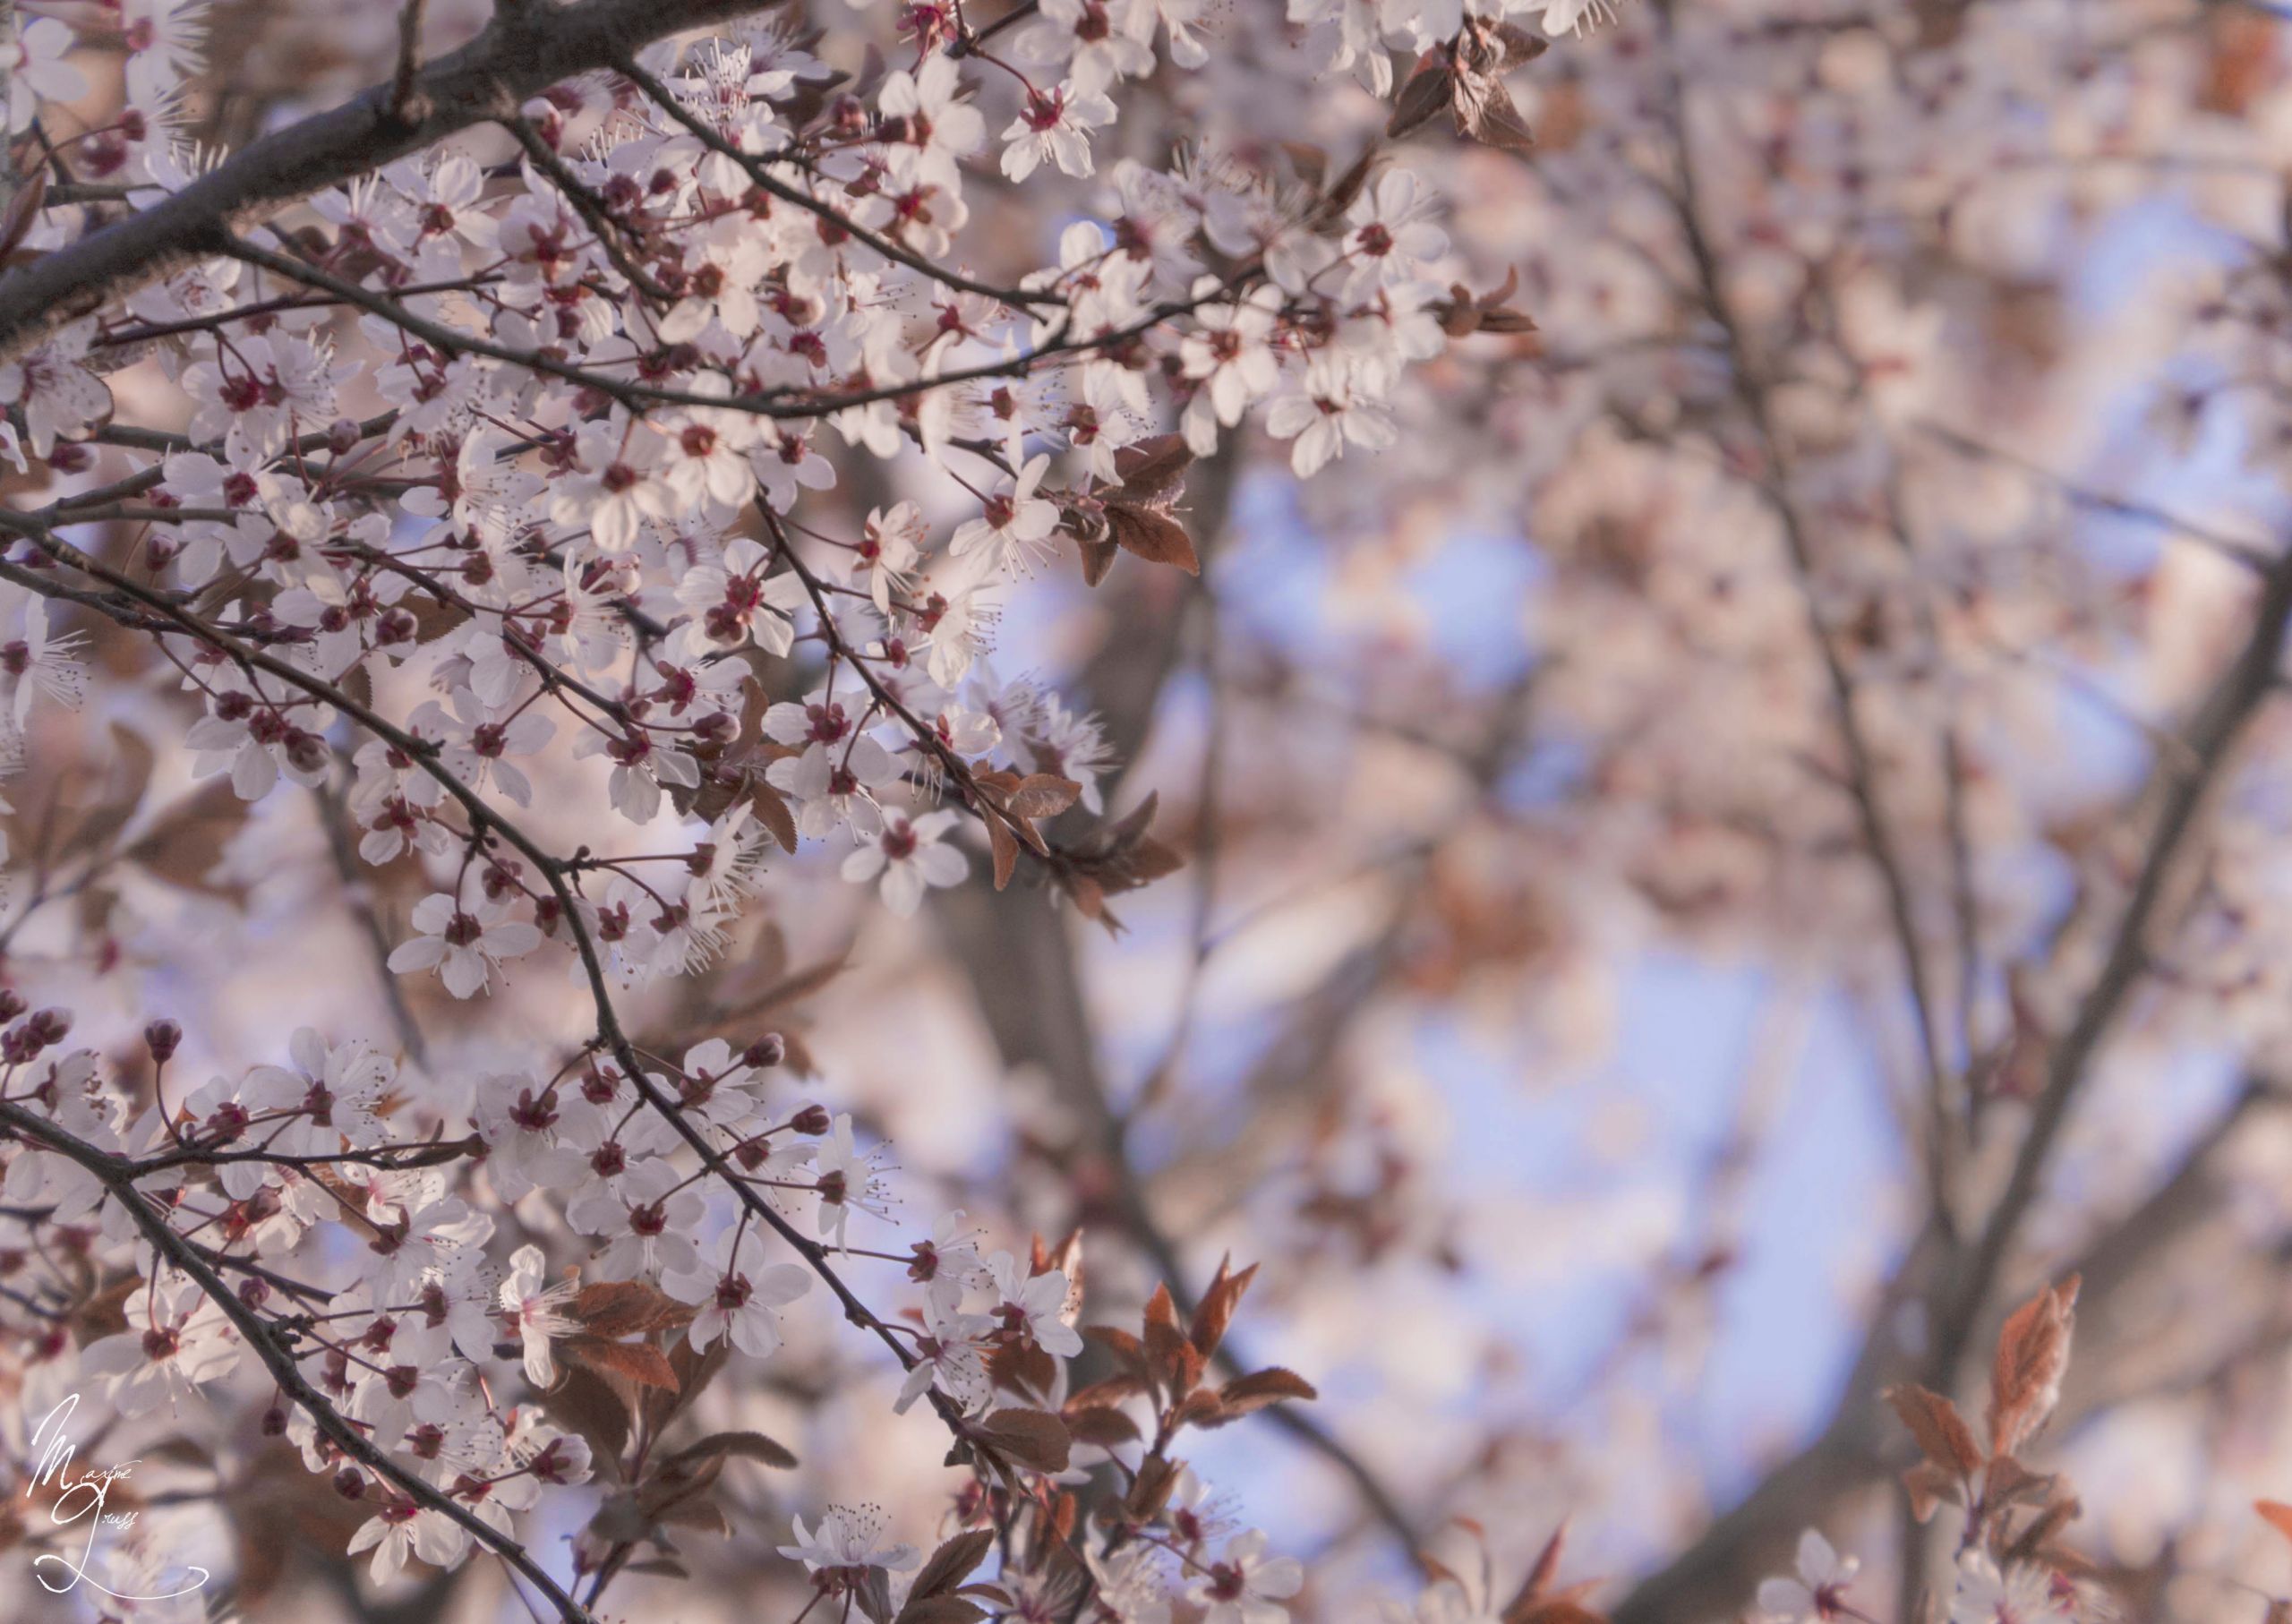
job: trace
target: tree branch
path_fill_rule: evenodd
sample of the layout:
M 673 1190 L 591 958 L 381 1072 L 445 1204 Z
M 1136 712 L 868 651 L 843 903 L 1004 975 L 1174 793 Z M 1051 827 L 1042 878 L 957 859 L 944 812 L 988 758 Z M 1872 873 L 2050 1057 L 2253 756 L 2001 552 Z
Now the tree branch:
M 547 1598 L 565 1624 L 588 1624 L 591 1615 L 532 1560 L 517 1539 L 500 1532 L 399 1465 L 342 1416 L 304 1377 L 294 1355 L 278 1341 L 270 1326 L 234 1292 L 196 1248 L 145 1203 L 132 1182 L 142 1168 L 83 1141 L 49 1120 L 14 1103 L 0 1099 L 0 1125 L 80 1166 L 110 1191 L 154 1250 L 200 1286 L 242 1336 L 281 1389 L 308 1413 L 320 1431 L 347 1456 L 424 1508 L 440 1512 L 505 1561 Z
M 0 360 L 18 354 L 60 328 L 212 252 L 217 232 L 251 227 L 302 197 L 376 168 L 499 115 L 552 83 L 611 65 L 661 38 L 765 9 L 757 0 L 581 0 L 581 4 L 503 8 L 474 42 L 398 81 L 371 88 L 344 105 L 262 138 L 182 191 L 0 278 Z

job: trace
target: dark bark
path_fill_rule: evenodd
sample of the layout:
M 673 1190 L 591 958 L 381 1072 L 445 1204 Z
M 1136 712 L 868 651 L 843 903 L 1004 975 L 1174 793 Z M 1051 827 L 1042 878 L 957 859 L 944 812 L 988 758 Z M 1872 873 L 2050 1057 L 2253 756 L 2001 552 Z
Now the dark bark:
M 570 77 L 609 66 L 656 39 L 766 8 L 757 0 L 586 0 L 570 6 L 535 4 L 502 7 L 475 41 L 414 72 L 406 84 L 379 83 L 337 107 L 260 139 L 184 190 L 0 278 L 0 360 L 20 353 L 63 325 L 92 313 L 133 290 L 218 251 L 218 244 L 304 197 L 421 150 L 456 132 L 510 114 L 531 95 Z

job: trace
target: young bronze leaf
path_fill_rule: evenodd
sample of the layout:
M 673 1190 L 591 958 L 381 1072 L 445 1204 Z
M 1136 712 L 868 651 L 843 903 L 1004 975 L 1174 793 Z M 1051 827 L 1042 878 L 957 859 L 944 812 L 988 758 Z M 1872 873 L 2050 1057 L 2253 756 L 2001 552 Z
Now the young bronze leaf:
M 626 1343 L 578 1335 L 567 1339 L 563 1345 L 569 1358 L 594 1370 L 621 1376 L 640 1385 L 673 1391 L 678 1382 L 674 1371 L 660 1349 L 647 1343 Z
M 1103 581 L 1121 550 L 1108 534 L 1090 537 L 1077 536 L 1075 540 L 1085 586 L 1095 587 Z
M 1236 1308 L 1258 1269 L 1254 1264 L 1236 1274 L 1230 1272 L 1230 1258 L 1221 1259 L 1217 1275 L 1201 1298 L 1189 1329 L 1189 1340 L 1205 1359 L 1215 1355 Z
M 1054 1473 L 1066 1470 L 1070 1454 L 1070 1438 L 1065 1426 L 1058 1417 L 1039 1410 L 1008 1409 L 996 1412 L 976 1425 L 978 1433 L 988 1446 L 1015 1464 L 1040 1472 Z
M 678 1327 L 690 1321 L 695 1310 L 671 1298 L 647 1284 L 637 1281 L 597 1282 L 583 1286 L 573 1301 L 573 1315 L 591 1336 L 609 1339 Z
M 1068 1406 L 1064 1416 L 1073 1441 L 1105 1448 L 1137 1440 L 1142 1435 L 1138 1424 L 1126 1412 L 1108 1406 Z
M 1133 442 L 1116 452 L 1116 472 L 1121 483 L 1116 497 L 1133 506 L 1167 505 L 1182 492 L 1185 474 L 1194 457 L 1181 434 L 1165 434 Z
M 1962 1475 L 1930 1460 L 1922 1460 L 1904 1473 L 1902 1478 L 1914 1519 L 1922 1524 L 1929 1520 L 1941 1504 L 1964 1505 L 1965 1482 Z
M 1398 94 L 1386 129 L 1388 138 L 1401 138 L 1425 125 L 1452 105 L 1454 75 L 1439 48 L 1425 50 Z
M 800 1464 L 793 1453 L 768 1436 L 749 1431 L 713 1433 L 677 1451 L 671 1458 L 677 1461 L 695 1461 L 713 1455 L 751 1460 L 783 1469 L 792 1469 Z
M 905 1618 L 915 1602 L 953 1592 L 969 1577 L 994 1547 L 996 1534 L 990 1527 L 959 1534 L 940 1545 L 920 1568 L 910 1590 L 910 1608 L 901 1615 Z
M 1142 1342 L 1139 1338 L 1116 1327 L 1102 1325 L 1091 1325 L 1082 1328 L 1084 1337 L 1101 1345 L 1134 1386 L 1133 1390 L 1142 1389 L 1150 1378 Z
M 46 196 L 48 172 L 43 166 L 28 158 L 14 167 L 25 177 L 0 212 L 0 258 L 14 252 L 38 218 Z
M 1008 805 L 1013 814 L 1031 820 L 1054 816 L 1068 809 L 1079 799 L 1082 787 L 1079 782 L 1051 774 L 1034 774 L 1022 780 L 1012 792 Z
M 1911 1382 L 1886 1389 L 1882 1395 L 1912 1434 L 1928 1460 L 1963 1477 L 1970 1475 L 1982 1466 L 1985 1457 L 1969 1425 L 1948 1397 Z
M 861 1569 L 857 1582 L 851 1586 L 851 1594 L 856 1599 L 860 1611 L 874 1624 L 891 1624 L 892 1613 L 888 1573 L 884 1568 L 872 1566 Z
M 793 813 L 785 797 L 777 789 L 759 778 L 751 784 L 749 791 L 751 808 L 757 820 L 786 854 L 792 856 L 798 850 L 799 833 Z
M 1318 1397 L 1317 1389 L 1309 1382 L 1287 1368 L 1272 1367 L 1240 1376 L 1226 1383 L 1219 1392 L 1219 1399 L 1227 1414 L 1226 1419 L 1233 1419 L 1287 1399 L 1312 1400 Z
M 985 820 L 991 851 L 993 887 L 997 893 L 1006 888 L 1014 874 L 1020 849 L 1018 839 L 1001 817 L 990 817 Z
M 1525 154 L 1534 147 L 1534 137 L 1505 87 L 1492 80 L 1475 82 L 1459 78 L 1453 120 L 1459 134 L 1505 151 Z
M 1166 1395 L 1174 1399 L 1191 1391 L 1200 1378 L 1202 1359 L 1176 1324 L 1175 1317 L 1153 1317 L 1150 1313 L 1144 1329 L 1146 1355 L 1154 1380 Z
M 1992 1454 L 2011 1454 L 2041 1428 L 2057 1404 L 2069 1356 L 2079 1280 L 2074 1274 L 2060 1285 L 2044 1289 L 2009 1316 L 2000 1333 L 1993 1372 L 1988 1418 Z
M 1182 526 L 1163 512 L 1111 500 L 1105 506 L 1109 535 L 1118 547 L 1150 562 L 1174 565 L 1198 577 L 1201 572 L 1199 559 L 1191 539 Z
M 1207 1429 L 1219 1426 L 1238 1418 L 1238 1413 L 1227 1413 L 1218 1392 L 1207 1388 L 1198 1388 L 1185 1395 L 1172 1413 L 1171 1432 L 1190 1425 Z
M 1123 1505 L 1129 1518 L 1141 1523 L 1149 1522 L 1160 1515 L 1178 1481 L 1179 1466 L 1158 1454 L 1149 1456 L 1142 1465 Z
M 1549 1537 L 1502 1616 L 1508 1619 L 1534 1606 L 1547 1595 L 1556 1577 L 1561 1556 L 1565 1546 L 1568 1525 L 1564 1518 Z
M 1606 1624 L 1605 1618 L 1570 1596 L 1560 1596 L 1538 1604 L 1506 1624 Z
M 543 1409 L 560 1425 L 585 1439 L 590 1445 L 600 1476 L 611 1481 L 618 1476 L 618 1460 L 630 1436 L 632 1415 L 625 1384 L 617 1387 L 610 1377 L 576 1363 L 562 1370 L 559 1382 L 542 1397 Z
M 2288 1540 L 2292 1540 L 2292 1506 L 2277 1500 L 2264 1499 L 2254 1501 L 2254 1510 L 2271 1526 Z
M 671 1420 L 688 1407 L 727 1365 L 731 1351 L 729 1338 L 717 1338 L 705 1352 L 696 1351 L 688 1338 L 680 1338 L 667 1355 L 678 1386 L 672 1390 L 654 1389 L 645 1392 L 641 1406 L 646 1424 L 656 1436 Z
M 1034 1343 L 1005 1344 L 988 1352 L 984 1362 L 995 1387 L 1031 1400 L 1047 1400 L 1057 1380 L 1058 1367 L 1055 1359 Z
M 911 1599 L 896 1616 L 894 1624 L 972 1624 L 986 1617 L 985 1611 L 975 1603 L 958 1595 L 936 1595 Z

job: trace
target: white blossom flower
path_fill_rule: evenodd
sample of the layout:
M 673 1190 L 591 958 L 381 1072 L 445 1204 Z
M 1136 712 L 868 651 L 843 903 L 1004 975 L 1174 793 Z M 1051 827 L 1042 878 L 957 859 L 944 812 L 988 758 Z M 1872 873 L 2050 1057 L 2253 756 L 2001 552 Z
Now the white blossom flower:
M 532 923 L 512 918 L 509 903 L 486 899 L 466 910 L 449 894 L 435 892 L 414 906 L 410 920 L 417 935 L 397 947 L 389 957 L 388 968 L 398 975 L 436 968 L 447 989 L 459 999 L 489 989 L 493 977 L 506 961 L 528 953 L 541 944 L 541 933 Z
M 825 1512 L 816 1531 L 808 1531 L 800 1515 L 792 1519 L 795 1543 L 778 1547 L 780 1555 L 802 1561 L 815 1576 L 834 1574 L 856 1578 L 868 1568 L 900 1572 L 916 1567 L 919 1559 L 915 1548 L 906 1543 L 883 1543 L 884 1522 L 881 1508 L 834 1505 Z
M 813 1283 L 809 1271 L 800 1265 L 764 1261 L 765 1242 L 755 1230 L 743 1227 L 721 1234 L 693 1269 L 663 1273 L 661 1288 L 677 1300 L 699 1305 L 687 1334 L 695 1351 L 703 1351 L 721 1338 L 727 1338 L 741 1352 L 754 1358 L 770 1357 L 781 1345 L 777 1310 L 804 1296 Z
M 1285 1624 L 1289 1611 L 1281 1603 L 1298 1593 L 1304 1578 L 1302 1566 L 1295 1558 L 1264 1556 L 1267 1536 L 1260 1530 L 1248 1530 L 1227 1540 L 1219 1559 L 1187 1588 L 1187 1598 L 1203 1608 L 1204 1624 Z
M 1809 1528 L 1801 1534 L 1797 1551 L 1795 1577 L 1773 1577 L 1760 1583 L 1757 1596 L 1758 1611 L 1784 1624 L 1809 1624 L 1843 1617 L 1844 1590 L 1860 1568 L 1858 1558 L 1840 1555 L 1819 1531 Z
M 552 1340 L 578 1329 L 578 1322 L 563 1311 L 577 1293 L 577 1282 L 568 1279 L 547 1285 L 546 1258 L 538 1246 L 527 1244 L 511 1255 L 511 1273 L 500 1287 L 500 1306 L 519 1337 L 526 1375 L 537 1389 L 547 1389 L 556 1383 L 557 1369 L 552 1348 Z
M 881 833 L 848 855 L 841 870 L 845 880 L 862 885 L 881 876 L 880 888 L 885 904 L 902 918 L 913 916 L 928 889 L 960 885 L 967 873 L 966 861 L 955 848 L 939 843 L 958 817 L 952 809 L 940 809 L 911 821 L 895 813 L 885 817 Z

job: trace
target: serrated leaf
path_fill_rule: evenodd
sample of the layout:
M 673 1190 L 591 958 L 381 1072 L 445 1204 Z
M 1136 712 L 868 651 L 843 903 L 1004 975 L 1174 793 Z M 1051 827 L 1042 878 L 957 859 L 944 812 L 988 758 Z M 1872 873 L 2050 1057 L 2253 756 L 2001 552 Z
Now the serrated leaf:
M 990 1527 L 959 1534 L 940 1545 L 919 1568 L 910 1590 L 911 1603 L 901 1617 L 906 1620 L 916 1602 L 954 1592 L 977 1568 L 995 1545 L 996 1533 Z
M 1271 1367 L 1232 1379 L 1219 1392 L 1220 1406 L 1232 1416 L 1246 1415 L 1284 1400 L 1316 1400 L 1318 1390 L 1302 1377 L 1284 1367 Z
M 798 1457 L 783 1444 L 762 1433 L 750 1431 L 715 1432 L 680 1449 L 669 1458 L 678 1462 L 696 1461 L 713 1456 L 746 1459 L 782 1469 L 792 1469 L 800 1465 Z

